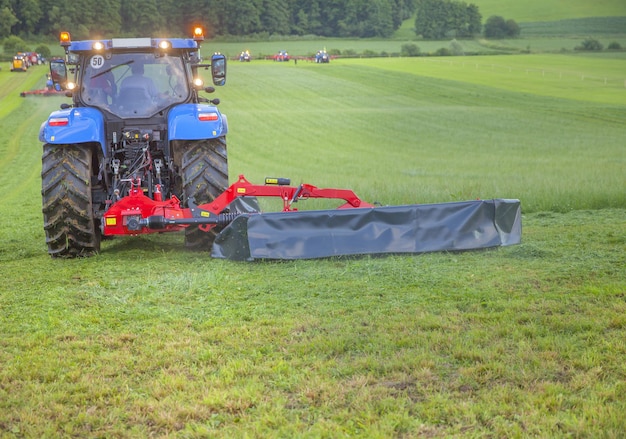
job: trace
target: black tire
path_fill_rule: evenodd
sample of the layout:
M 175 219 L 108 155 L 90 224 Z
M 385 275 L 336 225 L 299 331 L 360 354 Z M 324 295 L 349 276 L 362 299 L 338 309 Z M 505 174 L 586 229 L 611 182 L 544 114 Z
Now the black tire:
M 181 164 L 181 171 L 183 182 L 183 190 L 185 198 L 193 197 L 194 202 L 198 205 L 210 202 L 224 192 L 228 187 L 228 172 L 226 140 L 224 136 L 214 139 L 195 141 L 185 144 Z M 195 226 L 189 226 L 185 231 L 185 244 L 188 249 L 196 250 L 209 251 L 218 231 L 215 227 L 208 232 L 201 231 Z
M 71 258 L 81 256 L 90 256 L 99 252 L 100 248 L 100 231 L 93 216 L 91 181 L 93 163 L 92 148 L 88 146 L 72 145 L 55 145 L 45 144 L 43 149 L 42 166 L 42 208 L 44 220 L 44 228 L 49 254 L 53 257 Z

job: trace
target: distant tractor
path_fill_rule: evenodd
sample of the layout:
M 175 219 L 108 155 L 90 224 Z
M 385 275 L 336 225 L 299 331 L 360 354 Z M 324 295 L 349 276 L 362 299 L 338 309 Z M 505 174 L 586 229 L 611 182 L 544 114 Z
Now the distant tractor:
M 11 72 L 23 72 L 27 71 L 28 67 L 28 64 L 24 56 L 20 55 L 15 55 L 12 60 L 11 68 Z
M 65 89 L 67 80 L 67 70 L 65 60 L 62 58 L 55 57 L 50 60 L 50 78 L 52 82 L 52 87 L 58 89 Z
M 284 51 L 280 51 L 275 55 L 274 56 L 274 61 L 283 62 L 288 62 L 290 59 L 288 52 Z
M 246 51 L 242 51 L 240 54 L 239 59 L 240 62 L 250 62 L 251 60 L 251 56 L 249 51 L 247 49 Z
M 321 50 L 316 53 L 315 58 L 315 62 L 318 63 L 329 63 L 330 59 L 330 58 L 326 50 Z

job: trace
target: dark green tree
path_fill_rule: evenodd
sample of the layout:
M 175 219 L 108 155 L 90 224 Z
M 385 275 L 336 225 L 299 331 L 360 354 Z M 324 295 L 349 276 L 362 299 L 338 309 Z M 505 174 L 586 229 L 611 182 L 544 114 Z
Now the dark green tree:
M 448 0 L 419 0 L 417 8 L 417 13 L 415 23 L 415 28 L 416 34 L 421 36 L 426 39 L 442 39 L 452 37 L 472 37 L 480 32 L 482 18 L 477 5 Z
M 506 20 L 501 16 L 490 16 L 485 23 L 484 32 L 485 37 L 497 39 L 502 38 L 514 38 L 520 35 L 520 28 L 514 20 Z
M 262 31 L 262 26 L 260 12 L 262 1 L 256 0 L 229 0 L 228 7 L 225 11 L 224 24 L 226 34 L 235 35 L 246 35 L 256 33 Z
M 29 50 L 25 41 L 15 35 L 11 35 L 4 39 L 3 44 L 4 49 L 4 53 L 13 55 L 17 52 L 21 52 Z
M 43 36 L 58 36 L 60 31 L 70 31 L 74 39 L 126 36 L 174 36 L 189 35 L 193 24 L 203 24 L 207 38 L 219 35 L 250 35 L 262 33 L 272 35 L 305 35 L 361 37 L 389 37 L 416 9 L 418 2 L 425 2 L 430 0 L 192 0 L 73 0 L 69 2 L 54 0 L 0 0 L 0 36 L 17 35 L 22 37 Z M 467 17 L 461 17 L 462 23 L 455 26 L 467 33 L 470 26 Z
M 19 22 L 15 24 L 13 28 L 17 33 L 29 36 L 38 33 L 37 25 L 40 21 L 43 15 L 42 11 L 40 7 L 40 2 L 37 0 L 21 0 L 15 3 L 14 8 L 15 14 L 19 21 Z
M 94 15 L 93 19 L 93 23 L 90 27 L 92 30 L 93 36 L 107 37 L 111 37 L 119 35 L 121 31 L 122 21 L 120 14 L 121 0 L 98 0 L 99 9 L 99 13 Z
M 452 17 L 452 13 L 449 1 L 437 0 L 419 0 L 415 24 L 415 30 L 416 34 L 421 36 L 426 39 L 441 39 L 445 38 L 449 28 L 448 24 Z
M 12 27 L 19 22 L 18 18 L 16 16 L 8 5 L 0 7 L 0 38 L 4 38 L 10 36 Z
M 291 33 L 290 17 L 290 12 L 286 0 L 263 0 L 261 7 L 260 18 L 262 30 L 271 34 L 288 35 Z
M 343 17 L 338 23 L 338 35 L 344 37 L 373 37 L 377 36 L 386 37 L 391 36 L 394 30 L 393 23 L 393 19 L 391 3 L 386 0 L 348 0 L 344 10 Z
M 521 29 L 514 19 L 510 19 L 506 21 L 507 32 L 508 36 L 514 38 L 519 36 L 521 32 Z

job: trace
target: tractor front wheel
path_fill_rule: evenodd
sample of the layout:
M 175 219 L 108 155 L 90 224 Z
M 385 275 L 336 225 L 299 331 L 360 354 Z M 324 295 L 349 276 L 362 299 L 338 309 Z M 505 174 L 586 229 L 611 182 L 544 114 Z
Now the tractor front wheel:
M 80 256 L 89 256 L 99 252 L 100 248 L 100 231 L 94 218 L 92 200 L 91 181 L 93 162 L 93 153 L 92 148 L 86 145 L 55 145 L 45 144 L 43 148 L 42 167 L 42 208 L 44 219 L 44 227 L 49 254 L 53 257 L 61 257 L 70 258 Z
M 208 203 L 223 193 L 228 187 L 228 172 L 226 140 L 224 136 L 219 138 L 189 142 L 185 145 L 181 163 L 181 169 L 183 184 L 183 191 L 186 199 L 192 197 L 197 205 Z M 185 231 L 185 244 L 188 249 L 209 251 L 218 231 L 215 227 L 208 232 L 201 231 L 195 226 L 189 226 Z

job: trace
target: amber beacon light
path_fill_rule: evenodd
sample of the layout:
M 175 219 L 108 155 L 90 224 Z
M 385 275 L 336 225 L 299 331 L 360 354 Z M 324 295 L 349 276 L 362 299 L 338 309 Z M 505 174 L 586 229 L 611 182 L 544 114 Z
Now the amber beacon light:
M 204 39 L 204 32 L 202 27 L 198 26 L 194 28 L 193 33 L 193 39 L 197 41 L 203 41 Z
M 61 46 L 68 46 L 71 44 L 71 40 L 70 33 L 68 32 L 61 32 L 60 35 L 60 42 Z

